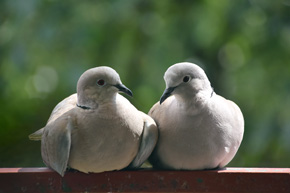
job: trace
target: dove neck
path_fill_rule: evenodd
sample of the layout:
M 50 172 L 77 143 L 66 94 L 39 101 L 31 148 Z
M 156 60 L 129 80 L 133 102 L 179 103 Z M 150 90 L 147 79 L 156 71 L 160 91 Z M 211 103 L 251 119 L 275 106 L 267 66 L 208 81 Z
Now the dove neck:
M 183 95 L 177 94 L 176 97 L 177 101 L 179 102 L 181 106 L 187 107 L 190 109 L 194 108 L 195 109 L 201 109 L 206 105 L 209 100 L 214 94 L 212 87 L 211 89 L 201 90 L 197 92 L 186 93 L 182 94 Z
M 80 98 L 78 97 L 77 105 L 80 107 L 88 109 L 93 109 L 98 107 L 98 104 L 97 103 L 92 101 L 93 100 L 87 100 L 83 98 Z
M 77 104 L 80 106 L 86 107 L 92 109 L 100 108 L 102 106 L 107 106 L 109 104 L 115 104 L 117 93 L 112 94 L 111 96 L 105 97 L 102 95 L 85 95 L 81 93 L 78 93 L 78 99 Z

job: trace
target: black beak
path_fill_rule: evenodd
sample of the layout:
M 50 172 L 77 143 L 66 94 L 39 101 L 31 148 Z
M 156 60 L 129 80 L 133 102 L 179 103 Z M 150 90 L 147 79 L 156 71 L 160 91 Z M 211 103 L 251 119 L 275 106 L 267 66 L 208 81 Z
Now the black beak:
M 165 90 L 160 99 L 160 104 L 161 104 L 170 96 L 171 96 L 172 93 L 176 87 L 170 87 L 166 89 Z
M 113 86 L 115 86 L 115 87 L 119 89 L 119 91 L 120 91 L 132 97 L 133 95 L 132 91 L 124 85 L 122 84 L 118 84 Z

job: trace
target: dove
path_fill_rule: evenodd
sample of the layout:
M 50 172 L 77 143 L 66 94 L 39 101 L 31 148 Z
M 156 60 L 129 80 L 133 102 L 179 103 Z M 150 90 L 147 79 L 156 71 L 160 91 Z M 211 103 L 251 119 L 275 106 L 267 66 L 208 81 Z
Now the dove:
M 159 130 L 159 139 L 149 159 L 154 168 L 180 170 L 199 170 L 223 168 L 232 160 L 238 150 L 243 138 L 244 128 L 244 120 L 243 115 L 239 107 L 233 102 L 222 97 L 215 93 L 203 69 L 192 63 L 183 62 L 172 65 L 165 73 L 164 78 L 166 84 L 166 88 L 158 103 L 153 106 L 148 113 L 155 121 Z
M 97 173 L 107 171 L 120 170 L 126 168 L 138 168 L 145 162 L 155 147 L 158 137 L 158 130 L 154 121 L 151 117 L 135 108 L 126 98 L 119 94 L 120 91 L 132 97 L 132 92 L 124 85 L 123 85 L 117 72 L 110 67 L 102 66 L 89 69 L 82 74 L 77 83 L 77 93 L 70 96 L 63 100 L 54 108 L 50 117 L 45 127 L 28 136 L 32 140 L 41 140 L 41 152 L 42 158 L 45 164 L 63 176 L 67 168 L 71 168 L 86 173 Z

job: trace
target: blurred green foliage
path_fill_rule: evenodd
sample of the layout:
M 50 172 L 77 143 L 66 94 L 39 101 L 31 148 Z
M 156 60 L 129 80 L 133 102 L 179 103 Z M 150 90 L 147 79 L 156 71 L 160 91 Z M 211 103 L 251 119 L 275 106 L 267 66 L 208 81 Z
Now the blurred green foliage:
M 154 103 L 158 101 L 165 87 L 163 75 L 167 68 L 174 63 L 188 61 L 195 63 L 204 68 L 216 92 L 221 95 L 236 102 L 243 111 L 245 119 L 245 133 L 243 142 L 235 158 L 229 166 L 289 167 L 290 159 L 290 0 L 271 1 L 267 0 L 252 0 L 246 1 L 216 0 L 194 1 L 187 0 L 173 1 L 142 1 L 132 0 L 114 1 L 104 0 L 94 1 L 86 0 L 82 1 L 28 0 L 0 0 L 0 167 L 43 166 L 40 153 L 40 143 L 27 140 L 29 134 L 44 126 L 54 106 L 65 97 L 75 92 L 76 83 L 80 75 L 89 68 L 105 65 L 113 67 L 119 74 L 124 84 L 134 92 L 134 98 L 128 99 L 139 109 L 147 113 Z

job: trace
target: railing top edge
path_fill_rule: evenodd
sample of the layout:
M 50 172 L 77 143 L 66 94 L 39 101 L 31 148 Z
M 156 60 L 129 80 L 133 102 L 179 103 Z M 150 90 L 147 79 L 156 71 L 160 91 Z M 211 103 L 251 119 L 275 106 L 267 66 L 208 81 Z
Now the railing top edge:
M 229 167 L 224 169 L 214 170 L 194 171 L 188 171 L 182 170 L 184 171 L 176 170 L 163 170 L 143 169 L 138 170 L 130 171 L 132 170 L 126 171 L 127 170 L 119 171 L 111 171 L 114 172 L 120 172 L 124 173 L 133 172 L 153 172 L 168 173 L 166 172 L 175 173 L 186 173 L 190 172 L 195 173 L 201 172 L 212 173 L 289 173 L 290 175 L 290 168 L 267 168 L 247 167 Z M 23 167 L 25 168 L 0 168 L 0 174 L 7 173 L 52 173 L 55 172 L 48 168 L 44 167 L 27 168 Z

